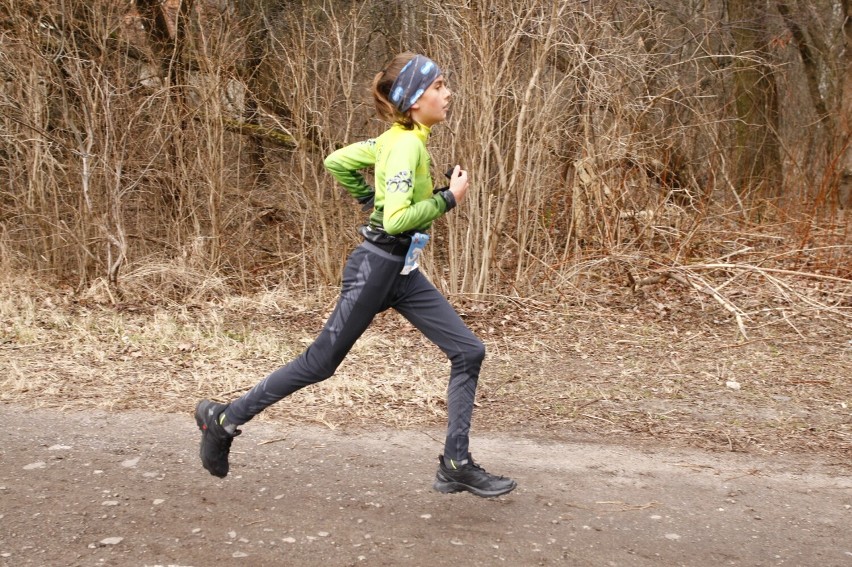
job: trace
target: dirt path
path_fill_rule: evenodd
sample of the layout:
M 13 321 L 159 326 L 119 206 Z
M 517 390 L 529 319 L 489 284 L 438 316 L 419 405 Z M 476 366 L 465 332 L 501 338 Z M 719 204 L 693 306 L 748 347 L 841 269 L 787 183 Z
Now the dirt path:
M 508 496 L 488 501 L 465 494 L 443 496 L 430 490 L 441 433 L 400 431 L 342 432 L 311 426 L 296 428 L 253 422 L 235 443 L 231 476 L 222 481 L 205 473 L 196 458 L 198 433 L 190 416 L 139 413 L 67 412 L 8 406 L 0 408 L 3 431 L 0 452 L 0 565 L 146 566 L 269 565 L 325 566 L 368 565 L 543 565 L 602 566 L 643 565 L 852 566 L 852 479 L 836 467 L 787 459 L 762 460 L 750 455 L 609 446 L 585 440 L 558 443 L 518 437 L 476 436 L 473 452 L 488 469 L 516 477 L 520 488 Z

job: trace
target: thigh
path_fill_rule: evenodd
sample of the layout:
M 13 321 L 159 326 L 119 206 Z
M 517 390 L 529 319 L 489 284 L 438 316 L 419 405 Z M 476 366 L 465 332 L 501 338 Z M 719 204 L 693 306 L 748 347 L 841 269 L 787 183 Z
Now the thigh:
M 399 270 L 397 265 L 359 246 L 351 254 L 344 269 L 340 295 L 336 306 L 332 314 L 326 322 L 319 339 L 346 352 L 369 325 L 377 313 L 387 309 L 395 275 Z
M 408 276 L 414 278 L 407 287 L 406 293 L 391 305 L 446 354 L 450 357 L 457 352 L 481 348 L 481 342 L 467 326 L 446 298 L 418 271 Z

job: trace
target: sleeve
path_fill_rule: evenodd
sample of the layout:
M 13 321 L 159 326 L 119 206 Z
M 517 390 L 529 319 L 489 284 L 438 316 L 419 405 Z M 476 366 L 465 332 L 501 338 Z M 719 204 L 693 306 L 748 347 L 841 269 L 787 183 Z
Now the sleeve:
M 352 144 L 339 149 L 330 154 L 324 161 L 324 168 L 343 186 L 345 190 L 357 200 L 362 202 L 372 196 L 374 192 L 373 188 L 367 183 L 360 170 L 374 166 L 376 159 L 376 143 L 373 139 Z
M 389 155 L 387 161 L 384 165 L 386 173 L 383 200 L 384 213 L 383 218 L 383 228 L 390 234 L 396 234 L 430 225 L 432 221 L 441 216 L 448 208 L 448 203 L 441 195 L 432 195 L 432 182 L 430 177 L 419 180 L 416 177 L 421 160 L 429 160 L 425 147 L 415 138 L 395 145 Z M 417 190 L 427 197 L 419 201 L 415 199 Z M 419 184 L 428 184 L 428 187 L 415 187 Z

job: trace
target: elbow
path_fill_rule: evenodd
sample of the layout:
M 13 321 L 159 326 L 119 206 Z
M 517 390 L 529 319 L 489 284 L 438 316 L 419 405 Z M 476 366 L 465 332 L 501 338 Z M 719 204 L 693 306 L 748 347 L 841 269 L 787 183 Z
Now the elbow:
M 399 222 L 396 222 L 392 219 L 383 219 L 383 228 L 386 233 L 390 235 L 395 235 L 399 234 L 404 231 L 404 229 Z
M 397 235 L 410 228 L 405 226 L 405 215 L 403 214 L 403 210 L 396 210 L 391 214 L 387 214 L 387 209 L 385 209 L 385 214 L 382 222 L 384 231 L 390 235 Z
M 334 158 L 334 152 L 324 159 L 323 164 L 325 169 L 330 172 L 337 170 L 336 160 Z

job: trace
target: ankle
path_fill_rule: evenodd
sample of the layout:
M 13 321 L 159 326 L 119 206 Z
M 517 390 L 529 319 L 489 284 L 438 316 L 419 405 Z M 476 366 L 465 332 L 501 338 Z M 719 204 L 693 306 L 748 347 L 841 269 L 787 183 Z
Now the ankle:
M 469 457 L 463 459 L 457 458 L 451 458 L 444 454 L 443 461 L 444 467 L 451 470 L 455 470 L 463 467 L 471 461 Z
M 235 435 L 237 430 L 237 425 L 232 423 L 228 420 L 225 412 L 222 412 L 217 419 L 217 423 L 230 435 Z

